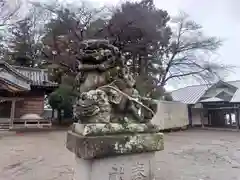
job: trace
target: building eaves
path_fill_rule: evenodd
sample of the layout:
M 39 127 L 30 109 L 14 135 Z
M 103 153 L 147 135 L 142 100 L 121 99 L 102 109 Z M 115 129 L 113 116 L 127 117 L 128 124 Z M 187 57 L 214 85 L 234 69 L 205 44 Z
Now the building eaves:
M 22 74 L 18 71 L 12 66 L 7 63 L 8 62 L 2 61 L 0 59 L 0 66 L 4 66 L 5 67 L 7 71 L 9 71 L 14 74 L 26 81 L 28 82 L 32 81 L 30 79 Z
M 213 98 L 210 98 L 199 101 L 200 102 L 204 103 L 205 102 L 222 102 L 225 100 L 215 97 L 211 97 Z
M 240 89 L 238 89 L 235 93 L 230 101 L 231 102 L 236 103 L 240 103 Z

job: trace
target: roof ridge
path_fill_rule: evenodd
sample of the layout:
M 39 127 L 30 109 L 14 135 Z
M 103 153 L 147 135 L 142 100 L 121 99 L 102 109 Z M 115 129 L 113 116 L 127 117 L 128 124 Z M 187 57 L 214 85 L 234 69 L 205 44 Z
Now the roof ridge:
M 200 84 L 187 86 L 176 89 L 170 92 L 172 92 L 177 91 L 185 88 L 198 86 L 202 86 L 207 85 L 205 86 L 210 85 L 210 86 L 216 84 L 217 82 L 216 83 L 212 83 Z M 227 83 L 240 82 L 240 80 L 228 81 L 219 80 L 218 82 L 221 81 Z
M 203 86 L 212 85 L 210 84 L 200 84 L 198 85 L 192 85 L 179 88 L 172 91 L 170 92 L 174 92 L 185 88 L 199 86 Z
M 43 69 L 34 67 L 28 67 L 20 66 L 12 65 L 14 68 L 19 69 L 33 70 L 40 71 L 47 71 L 47 69 Z
M 240 80 L 234 80 L 232 81 L 224 81 L 228 83 L 231 82 L 240 82 Z

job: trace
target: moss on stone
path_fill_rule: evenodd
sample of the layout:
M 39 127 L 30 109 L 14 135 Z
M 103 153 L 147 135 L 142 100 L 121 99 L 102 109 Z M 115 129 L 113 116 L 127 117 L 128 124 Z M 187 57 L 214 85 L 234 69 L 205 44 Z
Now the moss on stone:
M 143 123 L 139 124 L 133 123 L 126 123 L 122 124 L 116 123 L 110 123 L 102 124 L 104 123 L 92 124 L 79 124 L 77 123 L 73 125 L 73 132 L 74 132 L 80 135 L 87 136 L 100 136 L 118 134 L 128 134 L 147 133 L 155 133 L 159 132 L 159 128 L 158 127 L 153 125 L 150 128 L 149 124 L 145 124 Z
M 80 157 L 86 159 L 100 158 L 103 157 L 120 155 L 127 154 L 141 153 L 146 152 L 159 151 L 163 149 L 163 133 L 154 133 L 136 134 L 128 135 L 124 134 L 118 135 L 98 136 L 92 137 L 81 136 L 70 131 L 67 137 L 67 148 L 71 151 L 76 153 Z

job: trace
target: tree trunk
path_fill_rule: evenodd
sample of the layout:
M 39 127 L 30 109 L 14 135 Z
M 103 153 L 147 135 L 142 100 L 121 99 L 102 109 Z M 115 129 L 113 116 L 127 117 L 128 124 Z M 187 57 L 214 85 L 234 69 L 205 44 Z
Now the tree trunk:
M 61 126 L 62 123 L 62 115 L 61 110 L 58 110 L 58 121 Z
M 145 68 L 144 66 L 145 62 L 144 64 L 144 59 L 141 55 L 139 58 L 139 74 L 142 75 L 145 73 Z
M 52 113 L 51 118 L 54 119 L 54 115 L 55 109 L 52 109 Z
M 137 71 L 137 64 L 136 55 L 133 55 L 133 62 L 132 66 L 133 74 L 135 75 Z

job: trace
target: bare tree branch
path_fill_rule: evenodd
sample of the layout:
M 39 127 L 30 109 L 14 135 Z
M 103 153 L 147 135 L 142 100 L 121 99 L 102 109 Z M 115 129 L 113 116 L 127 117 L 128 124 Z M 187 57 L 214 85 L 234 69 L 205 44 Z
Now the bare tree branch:
M 189 16 L 182 12 L 177 18 L 173 18 L 173 27 L 172 25 L 173 33 L 172 38 L 169 47 L 165 50 L 165 54 L 161 57 L 162 59 L 164 69 L 164 73 L 161 77 L 160 82 L 161 86 L 164 86 L 171 79 L 187 77 L 201 78 L 205 81 L 206 79 L 211 81 L 215 78 L 219 78 L 221 72 L 228 70 L 228 66 L 223 66 L 220 64 L 205 60 L 207 59 L 217 51 L 222 44 L 221 40 L 215 37 L 210 37 L 204 36 L 202 31 L 202 27 L 193 21 L 189 19 Z
M 17 12 L 20 8 L 21 4 L 10 4 L 12 3 L 6 0 L 0 0 L 0 27 L 3 26 L 10 24 L 11 24 L 11 20 L 13 17 Z

